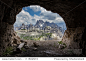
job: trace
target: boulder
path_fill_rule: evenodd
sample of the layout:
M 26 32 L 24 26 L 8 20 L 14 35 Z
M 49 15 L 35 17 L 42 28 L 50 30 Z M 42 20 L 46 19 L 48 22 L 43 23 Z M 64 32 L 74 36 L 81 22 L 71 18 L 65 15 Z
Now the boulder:
M 33 42 L 34 47 L 38 47 L 39 46 L 38 42 Z

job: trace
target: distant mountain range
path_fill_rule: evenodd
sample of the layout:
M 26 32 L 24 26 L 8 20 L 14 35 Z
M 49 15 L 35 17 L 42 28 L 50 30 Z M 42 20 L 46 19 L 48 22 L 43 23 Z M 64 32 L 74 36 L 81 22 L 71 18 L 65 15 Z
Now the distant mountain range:
M 60 29 L 58 30 L 63 31 L 63 29 L 57 25 L 58 24 L 51 22 L 53 23 L 47 22 L 49 21 L 44 22 L 43 20 L 38 20 L 34 26 L 37 27 L 41 27 L 43 29 L 47 26 L 51 26 L 49 27 Z
M 59 28 L 57 24 L 53 23 L 54 22 L 51 23 L 47 21 L 45 22 L 42 20 L 38 20 L 35 25 L 36 26 L 40 27 L 41 25 L 44 29 L 44 27 L 49 26 L 53 28 Z
M 63 34 L 63 29 L 57 25 L 58 24 L 51 22 L 53 23 L 47 22 L 49 21 L 44 22 L 43 20 L 37 20 L 36 24 L 34 25 L 33 24 L 25 25 L 23 24 L 22 26 L 18 27 L 17 27 L 19 31 L 22 27 L 22 29 L 29 29 L 29 27 L 33 27 L 34 26 L 34 27 L 43 29 L 47 26 L 50 26 L 51 28 L 55 28 L 59 29 Z

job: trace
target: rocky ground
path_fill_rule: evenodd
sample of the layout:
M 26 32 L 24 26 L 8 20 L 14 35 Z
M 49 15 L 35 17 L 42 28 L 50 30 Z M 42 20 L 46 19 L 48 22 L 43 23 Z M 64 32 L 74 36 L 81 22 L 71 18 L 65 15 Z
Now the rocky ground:
M 7 56 L 10 57 L 63 57 L 68 56 L 66 57 L 73 56 L 84 56 L 81 54 L 81 50 L 80 49 L 78 50 L 79 49 L 74 50 L 70 49 L 65 49 L 64 46 L 65 45 L 63 45 L 57 41 L 50 40 L 48 41 L 37 41 L 36 41 L 29 40 L 24 42 L 28 42 L 19 50 L 15 50 L 15 48 L 12 53 L 13 54 L 9 54 L 3 55 L 7 57 Z M 14 45 L 14 47 L 18 47 L 19 45 L 18 46 Z M 23 43 L 23 42 L 22 41 L 22 43 Z M 76 54 L 76 52 L 77 52 L 77 53 Z

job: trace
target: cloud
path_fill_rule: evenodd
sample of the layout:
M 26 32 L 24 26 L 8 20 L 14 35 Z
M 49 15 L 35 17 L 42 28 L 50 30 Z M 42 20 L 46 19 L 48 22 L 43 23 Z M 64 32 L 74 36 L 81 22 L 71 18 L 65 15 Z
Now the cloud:
M 14 25 L 14 26 L 17 25 L 19 26 L 23 23 L 27 24 L 25 25 L 29 24 L 32 18 L 32 17 L 29 13 L 24 11 L 23 9 L 16 17 L 16 21 Z
M 54 20 L 58 17 L 60 17 L 61 18 L 59 14 L 55 13 L 53 13 L 50 11 L 48 11 L 42 7 L 35 5 L 31 5 L 30 8 L 35 12 L 41 11 L 40 16 L 41 18 L 41 15 L 43 19 Z
M 45 23 L 45 21 L 57 23 L 64 23 L 64 21 L 62 17 L 58 14 L 57 13 L 53 13 L 50 11 L 48 11 L 42 7 L 35 5 L 37 6 L 32 5 L 34 6 L 29 6 L 34 12 L 41 11 L 40 16 L 34 14 L 34 16 L 31 16 L 29 13 L 29 12 L 24 11 L 28 9 L 26 8 L 25 10 L 21 9 L 23 10 L 16 16 L 16 21 L 14 25 L 15 26 L 20 26 L 23 22 L 25 25 L 29 25 L 30 23 L 35 24 L 37 20 L 43 20 Z
M 47 10 L 37 5 L 32 5 L 28 7 L 30 7 L 30 9 L 31 9 L 35 12 L 39 11 L 43 12 L 47 12 L 45 11 Z

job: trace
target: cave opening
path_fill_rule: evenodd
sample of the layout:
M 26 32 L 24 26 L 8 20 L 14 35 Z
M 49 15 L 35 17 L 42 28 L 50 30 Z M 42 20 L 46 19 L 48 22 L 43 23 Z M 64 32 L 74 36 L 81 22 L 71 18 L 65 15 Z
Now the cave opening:
M 30 45 L 32 41 L 32 45 L 36 42 L 37 43 L 41 45 L 44 43 L 44 45 L 42 46 L 46 47 L 46 45 L 49 49 L 51 46 L 55 47 L 60 48 L 59 45 L 62 44 L 62 38 L 66 29 L 66 25 L 63 19 L 59 14 L 51 12 L 52 11 L 48 11 L 44 8 L 38 5 L 29 5 L 31 6 L 23 7 L 21 12 L 20 13 L 16 15 L 16 22 L 14 24 L 14 29 L 17 34 L 21 39 L 21 40 L 25 40 L 28 41 L 28 45 L 32 46 L 31 45 Z M 64 43 L 65 45 L 64 46 L 66 47 L 66 44 Z
M 38 5 L 29 5 L 31 6 L 23 7 L 21 12 L 20 13 L 16 15 L 16 22 L 14 24 L 14 29 L 17 33 L 20 38 L 26 40 L 32 40 L 39 41 L 37 40 L 41 41 L 52 40 L 57 40 L 61 41 L 62 38 L 66 29 L 66 25 L 63 19 L 59 14 L 51 12 L 52 11 L 48 11 L 44 8 Z
M 31 6 L 23 7 L 20 13 L 16 15 L 16 22 L 14 24 L 14 29 L 17 34 L 21 39 L 23 41 L 27 41 L 27 45 L 28 47 L 32 47 L 33 48 L 32 46 L 37 47 L 33 49 L 35 50 L 37 49 L 41 51 L 42 49 L 42 51 L 46 50 L 46 53 L 49 52 L 52 54 L 53 50 L 55 54 L 55 52 L 56 50 L 61 49 L 65 49 L 67 47 L 65 43 L 62 42 L 62 38 L 66 29 L 66 25 L 63 18 L 57 13 L 54 13 L 50 11 L 48 11 L 44 8 L 38 5 L 29 5 Z

